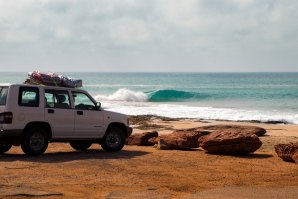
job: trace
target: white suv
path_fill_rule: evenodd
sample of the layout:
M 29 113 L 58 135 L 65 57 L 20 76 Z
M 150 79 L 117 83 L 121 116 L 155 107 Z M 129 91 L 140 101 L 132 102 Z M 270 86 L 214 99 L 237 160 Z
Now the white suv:
M 6 153 L 13 145 L 17 146 L 21 145 L 23 152 L 29 155 L 38 155 L 44 153 L 47 148 L 49 142 L 69 142 L 72 147 L 77 150 L 85 150 L 89 148 L 92 143 L 99 143 L 105 151 L 118 151 L 122 149 L 125 143 L 125 139 L 132 133 L 132 128 L 129 127 L 128 117 L 123 114 L 102 110 L 100 106 L 86 91 L 79 89 L 33 85 L 21 84 L 0 84 L 0 153 Z

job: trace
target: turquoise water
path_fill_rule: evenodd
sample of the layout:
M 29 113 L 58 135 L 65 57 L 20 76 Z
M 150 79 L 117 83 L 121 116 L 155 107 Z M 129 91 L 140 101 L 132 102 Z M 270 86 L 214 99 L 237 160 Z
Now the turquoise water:
M 280 121 L 294 123 L 298 123 L 298 73 L 62 73 L 75 78 L 79 78 L 83 80 L 84 89 L 88 90 L 96 99 L 102 102 L 103 106 L 109 109 L 122 112 L 129 114 L 153 114 L 172 117 L 185 117 L 205 119 L 249 120 L 272 121 Z M 26 77 L 26 73 L 0 73 L 0 82 L 22 82 Z

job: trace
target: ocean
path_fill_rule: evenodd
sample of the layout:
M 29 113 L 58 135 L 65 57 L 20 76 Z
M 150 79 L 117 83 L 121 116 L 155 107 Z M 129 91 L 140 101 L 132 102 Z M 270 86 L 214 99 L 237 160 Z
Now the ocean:
M 276 122 L 298 124 L 298 73 L 95 73 L 77 73 L 65 72 L 60 74 L 83 80 L 83 88 L 90 92 L 96 100 L 101 102 L 103 108 L 131 115 L 144 115 L 148 114 L 176 118 L 212 119 L 219 120 L 245 121 Z M 28 73 L 0 73 L 0 82 L 4 83 L 22 83 L 26 78 Z

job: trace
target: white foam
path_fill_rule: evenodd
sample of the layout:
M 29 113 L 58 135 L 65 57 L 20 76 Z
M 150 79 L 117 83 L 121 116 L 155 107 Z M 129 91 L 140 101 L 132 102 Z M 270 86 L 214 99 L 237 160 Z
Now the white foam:
M 124 88 L 121 88 L 114 93 L 110 95 L 99 95 L 95 96 L 95 99 L 101 101 L 103 100 L 108 101 L 116 101 L 133 102 L 145 102 L 148 100 L 148 96 L 144 93 L 142 92 L 138 92 L 132 91 L 128 89 Z
M 109 101 L 107 102 L 102 102 L 103 106 L 109 110 L 119 112 L 130 115 L 145 115 L 149 114 L 174 118 L 187 118 L 202 119 L 219 120 L 242 121 L 249 121 L 254 120 L 263 122 L 274 121 L 278 121 L 291 123 L 298 124 L 298 114 L 292 112 L 286 112 L 258 110 L 233 109 L 227 108 L 200 107 L 183 105 L 171 104 L 167 104 L 144 102 L 140 103 L 132 102 L 128 102 L 114 103 Z

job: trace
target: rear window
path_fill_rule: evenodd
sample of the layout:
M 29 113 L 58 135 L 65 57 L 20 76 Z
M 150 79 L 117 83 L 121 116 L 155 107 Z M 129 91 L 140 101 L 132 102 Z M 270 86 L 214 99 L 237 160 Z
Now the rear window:
M 20 87 L 19 94 L 18 102 L 19 106 L 36 107 L 40 106 L 39 105 L 39 89 L 36 87 Z
M 0 105 L 6 105 L 7 94 L 8 92 L 8 87 L 0 87 Z

